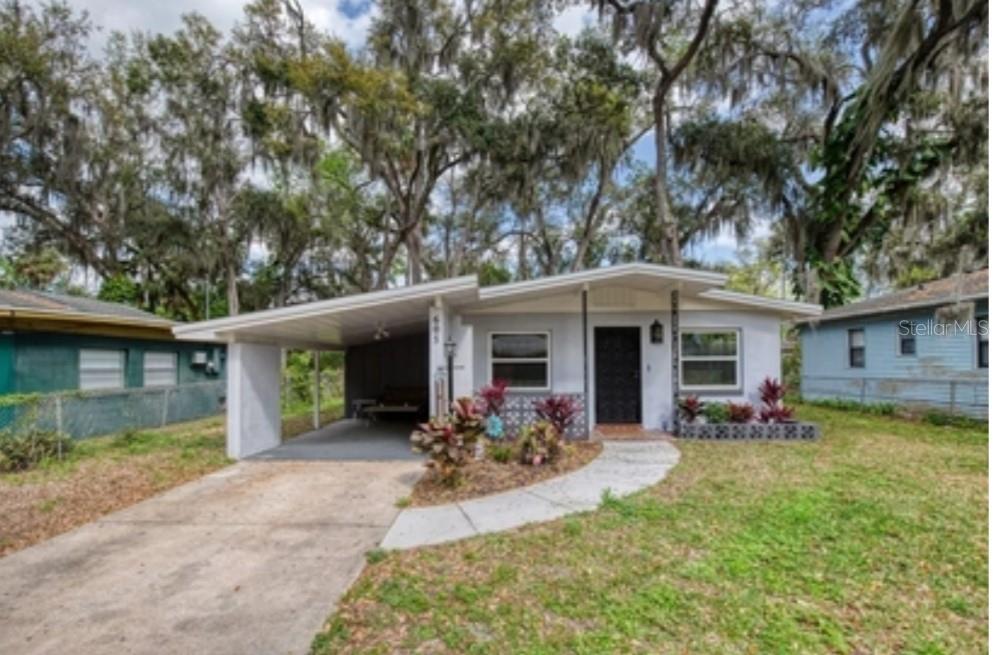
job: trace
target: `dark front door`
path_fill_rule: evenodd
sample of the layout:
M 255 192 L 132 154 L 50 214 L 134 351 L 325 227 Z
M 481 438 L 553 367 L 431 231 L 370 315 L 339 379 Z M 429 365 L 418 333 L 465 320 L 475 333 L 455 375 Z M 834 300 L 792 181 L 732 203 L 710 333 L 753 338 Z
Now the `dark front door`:
M 596 418 L 596 423 L 641 423 L 640 342 L 640 327 L 597 327 L 594 331 L 594 347 Z

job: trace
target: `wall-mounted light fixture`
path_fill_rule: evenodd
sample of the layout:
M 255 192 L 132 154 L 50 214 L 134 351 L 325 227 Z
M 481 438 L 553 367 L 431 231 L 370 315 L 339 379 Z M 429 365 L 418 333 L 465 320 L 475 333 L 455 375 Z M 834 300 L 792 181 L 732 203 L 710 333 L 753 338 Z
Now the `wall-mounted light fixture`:
M 650 326 L 650 342 L 653 344 L 660 344 L 664 342 L 664 327 L 657 318 Z

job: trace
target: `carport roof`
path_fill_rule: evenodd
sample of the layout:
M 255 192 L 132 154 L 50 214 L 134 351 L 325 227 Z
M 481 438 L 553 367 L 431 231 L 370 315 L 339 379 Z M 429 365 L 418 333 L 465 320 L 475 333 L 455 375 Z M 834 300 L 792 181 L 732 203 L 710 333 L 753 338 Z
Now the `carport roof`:
M 289 347 L 335 349 L 373 341 L 380 325 L 388 330 L 391 336 L 427 331 L 428 309 L 437 298 L 449 306 L 457 307 L 478 297 L 478 285 L 475 275 L 456 278 L 406 287 L 358 294 L 178 326 L 173 329 L 178 339 L 272 343 Z

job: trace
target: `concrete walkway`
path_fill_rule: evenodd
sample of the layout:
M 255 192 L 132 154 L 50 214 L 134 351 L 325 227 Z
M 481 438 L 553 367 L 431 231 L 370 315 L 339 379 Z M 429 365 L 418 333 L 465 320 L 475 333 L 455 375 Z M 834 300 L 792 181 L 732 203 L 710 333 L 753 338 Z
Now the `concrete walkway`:
M 3 655 L 157 653 L 267 654 L 304 653 L 338 600 L 364 566 L 366 552 L 378 544 L 397 515 L 396 498 L 409 494 L 424 467 L 419 461 L 366 462 L 253 462 L 239 463 L 0 560 L 0 651 Z
M 488 533 L 512 529 L 531 523 L 553 520 L 572 513 L 598 508 L 606 489 L 619 496 L 627 495 L 660 481 L 679 460 L 679 451 L 668 441 L 625 441 L 604 443 L 603 452 L 587 466 L 566 475 L 522 488 L 476 499 L 433 507 L 413 508 L 402 511 L 382 542 L 382 548 L 403 549 L 446 542 Z

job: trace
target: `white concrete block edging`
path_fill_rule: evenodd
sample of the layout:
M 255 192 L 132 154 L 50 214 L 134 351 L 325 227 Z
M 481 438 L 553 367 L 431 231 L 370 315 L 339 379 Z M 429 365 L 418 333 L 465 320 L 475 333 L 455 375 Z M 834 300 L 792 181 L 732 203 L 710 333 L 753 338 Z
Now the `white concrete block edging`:
M 679 461 L 680 453 L 672 443 L 665 441 L 608 441 L 603 444 L 603 450 L 592 462 L 573 472 L 525 487 L 465 501 L 430 507 L 404 509 L 397 517 L 381 544 L 383 549 L 406 549 L 448 542 L 483 534 L 508 530 L 532 523 L 550 521 L 574 513 L 597 509 L 607 489 L 617 496 L 628 495 L 652 485 L 663 479 Z

